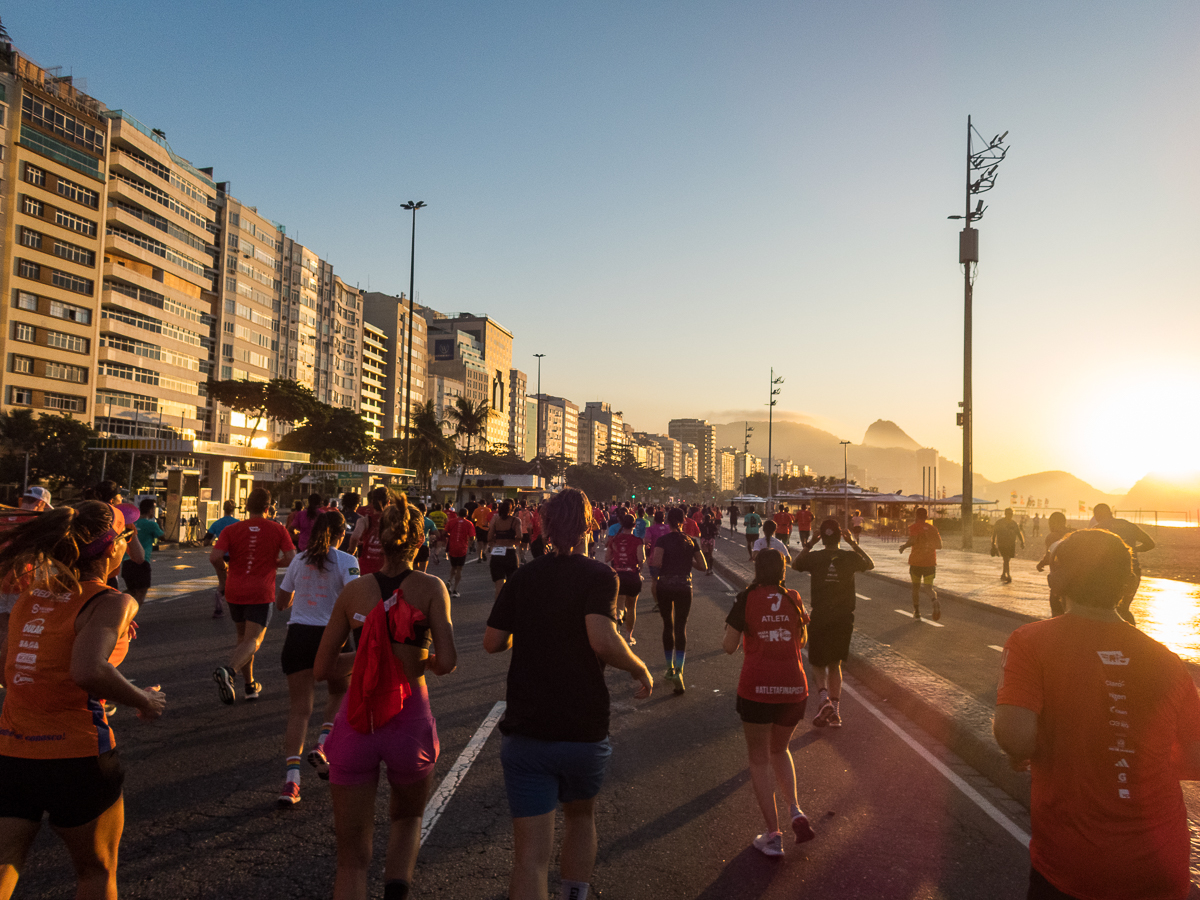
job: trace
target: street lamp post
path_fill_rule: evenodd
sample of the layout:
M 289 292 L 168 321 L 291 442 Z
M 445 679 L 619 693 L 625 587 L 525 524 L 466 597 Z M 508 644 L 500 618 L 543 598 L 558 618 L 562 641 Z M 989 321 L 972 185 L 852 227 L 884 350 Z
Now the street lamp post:
M 974 128 L 968 115 L 967 130 L 966 185 L 964 216 L 953 215 L 947 218 L 966 220 L 960 235 L 960 263 L 964 268 L 964 355 L 962 411 L 958 416 L 963 432 L 963 480 L 961 514 L 963 526 L 963 550 L 971 550 L 973 545 L 973 445 L 972 422 L 973 409 L 972 386 L 972 313 L 974 272 L 979 260 L 978 243 L 978 230 L 972 227 L 973 222 L 981 219 L 986 208 L 982 200 L 977 201 L 975 209 L 971 209 L 972 196 L 990 191 L 994 187 L 999 164 L 1004 160 L 1008 149 L 1004 142 L 1008 132 L 997 135 L 987 142 Z M 973 137 L 978 137 L 984 148 L 973 150 Z
M 541 361 L 546 355 L 542 353 L 537 353 L 533 356 L 538 360 L 537 365 L 537 401 L 536 444 L 535 458 L 543 456 L 544 451 L 542 435 L 542 393 L 540 383 L 540 377 Z
M 410 261 L 410 287 L 408 301 L 407 342 L 407 357 L 405 361 L 405 371 L 404 424 L 405 428 L 404 443 L 404 454 L 405 468 L 409 468 L 410 460 L 411 424 L 411 377 L 413 346 L 413 333 L 415 262 L 415 218 L 417 210 L 426 206 L 424 201 L 410 201 L 401 205 L 402 209 L 411 210 L 412 214 Z
M 773 512 L 773 497 L 774 479 L 772 439 L 773 435 L 773 408 L 777 402 L 776 398 L 782 391 L 778 386 L 784 382 L 784 377 L 774 377 L 772 366 L 770 373 L 769 414 L 768 445 L 768 494 L 767 511 L 770 516 Z
M 750 436 L 754 430 L 747 420 L 745 424 L 744 446 L 743 475 L 741 490 L 744 492 L 748 491 L 747 481 L 750 475 L 749 450 L 748 452 Z
M 844 480 L 843 484 L 844 490 L 844 526 L 848 531 L 849 527 L 849 517 L 848 513 L 849 509 L 848 500 L 848 447 L 851 442 L 847 440 L 838 442 L 843 446 L 844 452 Z

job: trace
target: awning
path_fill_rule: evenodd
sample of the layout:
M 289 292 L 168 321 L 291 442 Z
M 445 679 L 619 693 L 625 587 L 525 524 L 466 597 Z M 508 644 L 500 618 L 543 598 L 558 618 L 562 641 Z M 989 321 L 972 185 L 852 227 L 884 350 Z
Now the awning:
M 320 474 L 348 479 L 356 477 L 383 476 L 399 477 L 413 479 L 417 477 L 416 470 L 371 464 L 360 464 L 341 461 L 327 464 L 321 463 L 307 465 L 304 470 L 306 474 Z
M 206 457 L 229 460 L 271 462 L 309 463 L 310 454 L 304 453 L 198 440 L 149 438 L 101 438 L 93 442 L 89 450 L 190 457 Z

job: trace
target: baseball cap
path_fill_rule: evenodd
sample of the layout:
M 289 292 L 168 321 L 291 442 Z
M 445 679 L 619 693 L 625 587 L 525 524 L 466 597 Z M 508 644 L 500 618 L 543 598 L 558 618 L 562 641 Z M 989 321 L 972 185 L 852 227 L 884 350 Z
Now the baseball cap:
M 820 526 L 819 533 L 822 538 L 836 536 L 840 536 L 841 532 L 841 526 L 837 519 L 831 518 L 824 519 Z
M 51 494 L 46 488 L 38 486 L 33 486 L 26 490 L 24 497 L 42 501 L 49 507 L 50 506 Z

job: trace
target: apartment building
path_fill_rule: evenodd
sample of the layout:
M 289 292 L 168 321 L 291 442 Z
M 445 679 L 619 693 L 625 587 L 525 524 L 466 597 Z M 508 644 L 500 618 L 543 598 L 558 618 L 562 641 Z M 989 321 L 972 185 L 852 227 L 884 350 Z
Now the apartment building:
M 546 456 L 552 457 L 562 454 L 571 465 L 579 460 L 579 406 L 563 398 L 542 394 L 535 396 L 534 400 L 539 400 L 543 451 Z
M 104 213 L 109 198 L 107 184 L 110 129 L 103 104 L 75 88 L 70 77 L 56 77 L 5 46 L 0 53 L 0 183 L 3 227 L 3 258 L 0 271 L 0 328 L 5 350 L 0 380 L 0 410 L 32 409 L 38 412 L 69 413 L 91 423 L 95 400 Z
M 734 448 L 721 448 L 715 453 L 716 469 L 715 481 L 718 491 L 733 491 L 737 489 L 736 465 L 736 452 Z
M 396 296 L 380 292 L 363 292 L 362 297 L 363 319 L 381 330 L 388 338 L 388 352 L 385 370 L 384 409 L 384 437 L 403 437 L 406 429 L 405 414 L 405 387 L 409 356 L 408 349 L 408 316 L 407 299 L 403 294 Z M 417 306 L 412 322 L 411 383 L 409 400 L 411 410 L 433 397 L 429 383 L 432 376 L 429 366 L 428 342 L 429 337 L 426 319 Z
M 383 330 L 367 321 L 363 321 L 363 346 L 360 411 L 363 418 L 368 422 L 370 436 L 376 440 L 385 437 L 385 416 L 386 378 L 389 338 Z
M 606 445 L 611 444 L 615 450 L 627 444 L 626 431 L 621 412 L 613 412 L 610 404 L 602 401 L 588 401 L 580 416 L 604 425 L 604 432 L 606 436 Z M 596 453 L 597 458 L 604 453 L 605 447 L 601 447 Z
M 593 418 L 585 411 L 579 418 L 578 428 L 579 460 L 580 464 L 599 465 L 605 457 L 611 440 L 608 425 L 603 421 Z
M 536 397 L 526 395 L 523 399 L 525 413 L 524 422 L 523 458 L 527 460 L 536 459 L 539 453 L 538 442 L 538 402 Z
M 461 395 L 475 404 L 490 403 L 491 382 L 483 354 L 484 347 L 475 336 L 465 331 L 454 329 L 445 318 L 427 321 L 432 352 L 428 364 L 429 378 L 442 378 L 440 385 L 454 389 L 461 385 Z M 435 404 L 440 408 L 453 406 L 454 401 L 451 395 L 435 398 Z M 492 443 L 493 428 L 488 429 L 488 444 Z M 499 442 L 501 446 L 507 441 L 506 433 L 505 439 Z
M 681 442 L 680 446 L 681 468 L 682 473 L 680 477 L 690 477 L 699 484 L 703 484 L 698 475 L 700 468 L 700 454 L 696 446 L 686 442 Z
M 750 476 L 765 471 L 762 459 L 744 451 L 735 451 L 735 490 L 745 490 L 745 479 Z
M 662 454 L 662 464 L 661 468 L 667 478 L 679 479 L 684 476 L 681 442 L 671 437 L 657 434 L 646 434 L 645 438 L 659 447 Z
M 462 331 L 473 337 L 480 347 L 481 357 L 487 376 L 486 400 L 492 410 L 498 413 L 489 420 L 487 438 L 489 446 L 502 446 L 509 442 L 511 413 L 509 384 L 512 356 L 512 333 L 488 316 L 463 313 L 450 317 L 429 308 L 422 308 L 432 332 L 436 331 L 444 335 Z
M 527 375 L 518 369 L 510 369 L 508 384 L 508 408 L 510 412 L 508 423 L 509 431 L 508 444 L 512 452 L 524 459 L 533 458 L 525 455 L 525 442 L 527 407 L 526 401 L 527 385 Z
M 672 419 L 668 425 L 668 435 L 677 440 L 691 444 L 697 449 L 698 455 L 697 472 L 695 476 L 698 483 L 702 485 L 709 481 L 716 482 L 715 456 L 716 446 L 716 428 L 705 420 L 697 419 Z
M 466 397 L 466 388 L 464 382 L 449 376 L 431 374 L 428 379 L 429 386 L 439 420 L 445 422 L 447 410 L 455 406 L 457 398 Z

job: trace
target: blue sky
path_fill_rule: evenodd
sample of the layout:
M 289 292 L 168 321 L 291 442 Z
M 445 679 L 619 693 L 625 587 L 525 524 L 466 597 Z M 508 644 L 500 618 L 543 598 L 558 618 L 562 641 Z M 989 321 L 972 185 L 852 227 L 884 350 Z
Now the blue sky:
M 103 5 L 46 1 L 5 10 L 2 19 L 20 49 L 36 61 L 87 78 L 89 93 L 166 132 L 172 146 L 326 258 L 349 281 L 396 292 L 407 287 L 409 222 L 398 205 L 409 198 L 430 203 L 418 214 L 417 295 L 435 309 L 488 313 L 514 331 L 514 364 L 533 374 L 533 352 L 544 352 L 543 388 L 578 401 L 608 399 L 641 429 L 660 430 L 670 417 L 699 415 L 722 422 L 762 411 L 769 366 L 787 378 L 780 408 L 857 441 L 875 418 L 892 418 L 918 440 L 960 459 L 962 286 L 953 213 L 961 212 L 966 114 L 988 135 L 1007 130 L 1012 147 L 983 223 L 976 295 L 976 469 L 994 479 L 1062 467 L 1109 489 L 1127 486 L 1149 469 L 1186 469 L 1199 432 L 1200 367 L 1194 351 L 1200 309 L 1195 272 L 1198 112 L 1200 7 L 1193 3 L 539 3 L 137 4 L 113 0 Z

